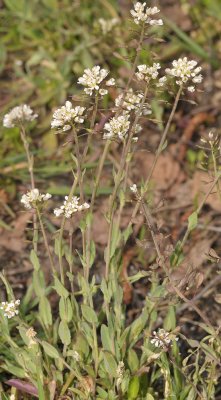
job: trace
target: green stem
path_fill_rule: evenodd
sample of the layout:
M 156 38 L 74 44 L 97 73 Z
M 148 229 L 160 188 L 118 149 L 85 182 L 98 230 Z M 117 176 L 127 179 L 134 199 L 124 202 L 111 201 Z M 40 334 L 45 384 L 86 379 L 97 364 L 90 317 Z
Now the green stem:
M 23 125 L 21 125 L 20 128 L 20 134 L 23 144 L 26 154 L 27 161 L 28 165 L 28 168 L 30 176 L 31 186 L 32 190 L 35 189 L 35 182 L 33 168 L 34 164 L 34 160 L 33 156 L 30 152 L 29 143 L 27 139 L 26 132 Z M 34 211 L 33 218 L 33 225 L 34 229 L 33 240 L 33 246 L 36 253 L 37 253 L 38 232 L 37 217 L 37 216 L 35 212 Z
M 36 210 L 38 217 L 39 221 L 45 245 L 48 255 L 51 267 L 53 274 L 56 274 L 56 269 L 55 269 L 51 253 L 50 248 L 49 246 L 47 237 L 44 226 L 39 209 L 36 206 Z

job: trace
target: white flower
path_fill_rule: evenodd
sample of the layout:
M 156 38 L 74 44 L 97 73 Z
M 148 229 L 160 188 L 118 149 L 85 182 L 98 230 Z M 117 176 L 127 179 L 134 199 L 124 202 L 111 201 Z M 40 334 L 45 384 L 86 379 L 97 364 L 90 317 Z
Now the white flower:
M 32 328 L 34 327 L 30 327 L 25 333 L 26 336 L 29 340 L 28 347 L 31 348 L 32 346 L 37 344 L 37 340 L 36 342 L 35 338 L 37 334 L 37 332 Z
M 158 83 L 156 85 L 157 87 L 161 87 L 164 86 L 165 82 L 166 84 L 167 78 L 168 77 L 164 76 L 160 78 L 159 77 Z
M 25 334 L 29 339 L 33 339 L 37 334 L 37 332 L 32 328 L 34 327 L 30 327 L 25 333 Z
M 167 347 L 171 344 L 172 340 L 178 340 L 178 337 L 177 337 L 169 332 L 167 332 L 163 329 L 158 329 L 157 333 L 155 330 L 153 333 L 153 338 L 150 342 L 156 347 L 158 348 L 159 347 L 163 348 Z
M 174 60 L 172 63 L 173 68 L 168 68 L 166 69 L 166 73 L 177 78 L 176 82 L 178 85 L 182 85 L 188 82 L 199 83 L 201 82 L 203 78 L 201 74 L 198 73 L 202 70 L 200 66 L 197 67 L 197 62 L 194 60 L 188 60 L 187 57 L 183 57 L 185 58 L 179 58 L 178 60 Z M 190 85 L 188 88 L 189 91 L 192 92 L 195 90 L 195 86 Z
M 115 100 L 115 103 L 116 107 L 122 106 L 126 111 L 137 110 L 139 109 L 141 101 L 142 101 L 143 97 L 143 93 L 139 92 L 137 94 L 135 93 L 134 92 L 132 88 L 130 88 L 126 94 L 125 96 L 122 92 Z
M 41 194 L 38 189 L 35 188 L 23 195 L 22 194 L 21 203 L 25 205 L 23 206 L 28 209 L 35 208 L 36 204 L 38 203 L 42 203 L 50 199 L 51 198 L 51 194 L 47 193 L 45 194 Z
M 56 216 L 57 217 L 61 216 L 63 213 L 66 218 L 70 218 L 74 212 L 82 211 L 89 208 L 91 206 L 87 203 L 85 203 L 81 205 L 79 205 L 79 198 L 75 196 L 73 196 L 69 201 L 69 197 L 67 196 L 65 196 L 65 200 L 62 206 L 59 208 L 54 209 L 54 213 Z
M 138 192 L 137 187 L 136 183 L 135 185 L 134 183 L 131 187 L 130 185 L 130 190 L 134 193 L 136 194 Z
M 51 124 L 51 128 L 53 129 L 54 128 L 60 130 L 66 131 L 70 129 L 71 129 L 71 124 L 79 123 L 83 123 L 84 122 L 84 118 L 83 114 L 85 110 L 85 107 L 75 106 L 77 107 L 72 108 L 72 104 L 70 101 L 66 101 L 64 106 L 58 109 L 54 112 L 53 117 Z
M 139 72 L 136 73 L 137 79 L 141 81 L 142 80 L 144 80 L 148 82 L 151 79 L 155 79 L 157 78 L 159 73 L 158 71 L 161 67 L 159 63 L 155 63 L 151 66 L 145 65 L 146 64 L 140 65 L 137 66 Z
M 73 352 L 73 357 L 76 362 L 79 362 L 80 360 L 80 354 L 76 351 Z
M 13 300 L 10 302 L 1 302 L 0 305 L 0 309 L 3 310 L 4 316 L 8 318 L 9 319 L 13 317 L 19 313 L 18 308 L 18 307 L 20 304 L 20 300 Z
M 112 78 L 107 81 L 106 82 L 106 86 L 114 86 L 115 84 L 115 80 L 116 79 Z
M 134 19 L 134 22 L 137 24 L 143 23 L 153 25 L 163 25 L 163 22 L 160 18 L 159 20 L 151 19 L 151 16 L 156 14 L 160 12 L 160 11 L 157 7 L 147 8 L 146 6 L 146 2 L 142 3 L 138 2 L 136 2 L 134 6 L 134 9 L 130 11 L 131 14 Z
M 116 382 L 118 387 L 120 385 L 123 379 L 123 378 L 125 371 L 125 366 L 123 361 L 120 361 L 117 367 L 116 373 L 117 377 L 117 381 Z
M 3 122 L 3 126 L 7 128 L 12 128 L 16 126 L 19 122 L 23 122 L 28 121 L 26 122 L 32 121 L 38 117 L 38 115 L 37 114 L 33 114 L 33 110 L 28 105 L 24 104 L 25 105 L 18 106 L 13 108 L 9 113 L 4 116 Z
M 110 32 L 113 28 L 113 27 L 117 25 L 119 21 L 117 18 L 113 18 L 108 20 L 106 20 L 102 18 L 101 17 L 98 21 L 101 27 L 102 31 L 103 34 L 105 35 Z
M 195 87 L 194 86 L 191 86 L 187 87 L 187 90 L 190 92 L 194 92 L 195 91 Z
M 107 132 L 104 133 L 103 137 L 104 139 L 108 139 L 112 138 L 117 137 L 122 140 L 126 135 L 129 129 L 130 125 L 129 116 L 128 114 L 125 114 L 118 117 L 113 117 L 109 122 L 105 123 L 104 128 Z
M 92 95 L 94 90 L 95 91 L 99 91 L 100 89 L 101 84 L 108 74 L 109 72 L 105 69 L 101 69 L 101 67 L 99 66 L 95 66 L 91 69 L 85 69 L 84 72 L 83 76 L 78 79 L 78 83 L 86 87 L 85 88 L 84 90 L 87 94 Z
M 99 89 L 99 94 L 103 96 L 107 94 L 108 92 L 108 90 L 104 89 Z
M 149 24 L 152 26 L 162 26 L 163 24 L 163 20 L 161 19 L 157 19 L 159 20 L 150 20 Z

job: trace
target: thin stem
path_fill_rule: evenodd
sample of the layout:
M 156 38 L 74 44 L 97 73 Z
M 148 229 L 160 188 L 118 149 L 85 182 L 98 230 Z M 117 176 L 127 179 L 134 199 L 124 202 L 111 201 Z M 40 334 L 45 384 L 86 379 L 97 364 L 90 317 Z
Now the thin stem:
M 50 262 L 51 267 L 53 274 L 56 274 L 56 272 L 53 261 L 51 253 L 48 242 L 47 237 L 44 226 L 39 209 L 40 208 L 36 207 L 36 211 L 38 216 L 39 221 L 45 245 L 48 255 Z
M 192 308 L 193 308 L 205 323 L 207 325 L 214 331 L 214 329 L 208 318 L 204 314 L 194 303 L 193 301 L 188 299 L 180 290 L 179 288 L 174 285 L 173 281 L 166 265 L 164 259 L 163 255 L 161 253 L 156 236 L 154 228 L 151 221 L 151 215 L 150 211 L 145 203 L 141 197 L 138 197 L 138 201 L 141 202 L 141 205 L 148 225 L 157 254 L 158 257 L 161 265 L 166 276 L 169 280 L 171 286 L 178 296 L 180 298 Z
M 198 207 L 196 211 L 196 213 L 198 216 L 201 211 L 209 196 L 212 192 L 214 188 L 217 184 L 221 176 L 221 171 L 216 177 L 214 181 L 211 185 L 201 202 Z M 187 227 L 186 231 L 179 247 L 179 252 L 182 250 L 188 238 L 191 231 L 192 230 Z
M 176 95 L 176 97 L 168 120 L 164 130 L 159 144 L 155 154 L 155 157 L 152 164 L 150 171 L 146 180 L 144 184 L 144 190 L 142 194 L 142 198 L 144 198 L 147 193 L 150 180 L 151 180 L 152 176 L 158 160 L 161 153 L 169 131 L 177 106 L 182 92 L 183 86 L 181 85 Z M 139 203 L 138 201 L 133 211 L 130 224 L 132 224 L 133 219 L 135 218 L 139 208 Z
M 99 96 L 98 93 L 95 96 L 95 104 L 91 119 L 90 128 L 91 131 L 88 136 L 87 141 L 83 154 L 82 159 L 82 161 L 83 163 L 88 152 L 88 150 L 90 146 L 94 132 L 95 123 L 98 107 Z
M 214 147 L 212 142 L 210 142 L 210 144 L 212 156 L 214 171 L 214 176 L 216 177 L 218 173 L 217 165 L 216 156 L 214 151 Z M 221 192 L 219 182 L 218 180 L 216 185 L 219 198 L 220 201 L 221 199 Z
M 59 233 L 59 266 L 61 282 L 64 284 L 64 272 L 62 260 L 62 241 L 66 218 L 67 217 L 63 216 Z M 69 200 L 71 199 L 74 193 L 78 182 L 78 178 L 76 178 L 73 183 L 69 194 L 68 199 Z
M 100 179 L 104 164 L 108 153 L 111 142 L 110 140 L 107 140 L 101 157 L 100 160 L 96 173 L 96 177 L 92 193 L 91 200 L 90 209 L 92 214 L 96 196 L 100 181 Z
M 31 188 L 32 190 L 35 189 L 35 183 L 33 169 L 34 164 L 34 160 L 33 156 L 30 152 L 29 145 L 26 134 L 26 132 L 23 125 L 21 123 L 20 128 L 20 134 L 23 144 L 26 154 L 27 161 L 28 165 L 29 175 L 30 173 Z M 34 229 L 33 242 L 33 246 L 36 253 L 37 251 L 38 233 L 37 216 L 35 212 L 33 214 L 33 225 Z
M 135 129 L 136 126 L 140 117 L 141 111 L 145 102 L 148 91 L 148 83 L 145 88 L 144 95 L 140 104 L 139 109 L 138 109 L 133 123 L 130 129 L 128 138 L 127 142 L 124 142 L 124 145 L 121 158 L 120 164 L 117 175 L 115 180 L 115 184 L 114 188 L 113 193 L 110 199 L 110 204 L 109 217 L 110 223 L 108 236 L 108 240 L 106 256 L 106 265 L 105 274 L 106 280 L 108 280 L 110 264 L 111 244 L 112 238 L 113 224 L 114 212 L 114 208 L 115 202 L 120 184 L 121 184 L 122 176 L 123 175 L 127 157 L 130 149 Z

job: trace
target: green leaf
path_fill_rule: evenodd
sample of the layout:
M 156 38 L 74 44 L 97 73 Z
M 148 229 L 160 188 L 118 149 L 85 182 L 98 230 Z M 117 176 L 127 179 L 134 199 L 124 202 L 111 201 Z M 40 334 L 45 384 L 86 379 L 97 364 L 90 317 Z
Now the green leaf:
M 43 297 L 45 294 L 45 284 L 44 275 L 42 270 L 37 270 L 39 271 L 34 270 L 33 275 L 33 284 L 34 290 L 36 294 L 39 298 Z
M 198 215 L 196 211 L 194 212 L 189 216 L 188 221 L 188 230 L 191 231 L 197 226 L 198 220 Z
M 130 370 L 132 373 L 136 372 L 139 368 L 139 360 L 136 352 L 134 351 L 136 350 L 130 349 L 128 353 L 128 365 L 130 369 Z
M 101 388 L 102 387 L 97 387 L 97 391 L 101 399 L 108 399 L 108 392 Z
M 170 307 L 169 305 L 169 309 L 165 318 L 164 323 L 163 325 L 165 330 L 168 331 L 174 330 L 176 327 L 176 318 L 175 307 L 171 305 Z
M 61 321 L 59 325 L 58 333 L 61 340 L 63 344 L 68 346 L 70 344 L 71 340 L 71 336 L 70 331 L 68 325 L 66 321 Z
M 111 339 L 109 334 L 109 330 L 107 326 L 106 325 L 102 325 L 101 328 L 101 339 L 103 348 L 108 351 L 112 352 L 113 348 Z
M 137 398 L 139 391 L 139 386 L 140 386 L 139 382 L 139 378 L 138 376 L 134 376 L 130 381 L 128 391 L 128 400 L 137 399 Z
M 69 295 L 69 294 L 68 290 L 67 290 L 56 276 L 54 276 L 54 284 L 55 284 L 54 288 L 59 295 L 60 296 L 65 298 L 66 299 Z
M 38 271 L 40 270 L 40 265 L 38 257 L 35 251 L 33 250 L 31 250 L 30 259 L 35 270 Z
M 51 326 L 52 324 L 52 318 L 51 307 L 49 302 L 47 298 L 42 296 L 39 302 L 39 310 L 40 316 L 43 322 L 46 326 Z
M 87 322 L 92 323 L 93 325 L 93 323 L 97 324 L 98 323 L 98 319 L 96 314 L 94 310 L 90 307 L 86 305 L 82 304 L 84 305 L 81 305 L 81 308 L 83 316 Z
M 150 394 L 148 393 L 145 400 L 154 400 L 154 397 Z
M 71 302 L 69 298 L 65 299 L 64 297 L 61 297 L 59 303 L 59 312 L 61 320 L 63 320 L 69 322 L 71 321 L 73 316 L 73 312 Z
M 43 347 L 46 354 L 52 358 L 58 359 L 60 357 L 58 352 L 56 348 L 50 344 L 44 341 L 41 342 L 41 343 Z
M 103 356 L 105 368 L 107 373 L 112 377 L 117 377 L 117 364 L 115 359 L 111 353 L 105 351 L 104 353 L 103 351 Z

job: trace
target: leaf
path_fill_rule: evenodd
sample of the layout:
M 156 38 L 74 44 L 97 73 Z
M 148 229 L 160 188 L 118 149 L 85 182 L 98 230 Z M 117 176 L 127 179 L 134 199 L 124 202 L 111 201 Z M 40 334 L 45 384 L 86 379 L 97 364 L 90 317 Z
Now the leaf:
M 101 327 L 101 339 L 103 347 L 106 350 L 112 352 L 113 348 L 111 339 L 109 334 L 109 330 L 107 326 L 103 324 Z
M 188 230 L 191 231 L 197 226 L 198 220 L 198 214 L 196 211 L 194 212 L 189 216 L 188 221 Z
M 132 373 L 136 372 L 139 368 L 139 360 L 136 352 L 134 351 L 136 350 L 130 349 L 128 353 L 128 365 Z
M 30 259 L 35 270 L 38 271 L 40 269 L 40 265 L 38 257 L 35 251 L 33 249 L 31 250 Z
M 59 325 L 58 333 L 61 340 L 63 344 L 68 346 L 70 344 L 71 340 L 71 336 L 70 331 L 68 325 L 66 321 L 61 321 Z
M 150 394 L 148 393 L 145 399 L 146 400 L 154 400 L 154 397 Z
M 33 287 L 36 294 L 39 298 L 43 297 L 45 294 L 45 286 L 44 275 L 42 270 L 36 271 L 34 269 L 33 276 Z
M 40 316 L 42 319 L 43 323 L 47 326 L 51 326 L 52 324 L 52 318 L 51 307 L 49 302 L 47 298 L 42 296 L 39 302 L 39 310 Z
M 60 358 L 59 354 L 56 348 L 50 344 L 44 341 L 41 342 L 41 343 L 43 347 L 46 354 L 52 358 L 58 359 L 59 358 Z
M 98 323 L 98 319 L 96 314 L 94 310 L 90 307 L 86 305 L 82 304 L 84 305 L 81 305 L 81 308 L 83 316 L 87 322 L 92 323 L 93 325 L 93 323 L 97 324 Z
M 117 364 L 115 359 L 111 353 L 105 351 L 104 353 L 103 351 L 103 356 L 105 368 L 107 373 L 112 377 L 117 377 Z
M 69 295 L 69 294 L 68 290 L 67 290 L 56 276 L 54 276 L 54 284 L 55 284 L 54 288 L 59 295 L 60 296 L 65 298 L 66 299 Z
M 176 318 L 175 307 L 171 305 L 169 308 L 163 324 L 165 330 L 168 331 L 174 330 L 176 327 Z
M 73 312 L 71 302 L 69 298 L 65 299 L 64 297 L 61 297 L 59 303 L 59 312 L 61 320 L 63 320 L 69 322 L 70 322 L 73 316 Z
M 137 399 L 137 398 L 139 391 L 139 386 L 140 386 L 139 382 L 139 378 L 138 376 L 134 376 L 130 381 L 128 391 L 128 400 Z

